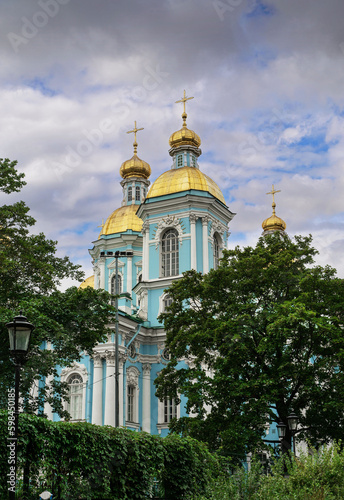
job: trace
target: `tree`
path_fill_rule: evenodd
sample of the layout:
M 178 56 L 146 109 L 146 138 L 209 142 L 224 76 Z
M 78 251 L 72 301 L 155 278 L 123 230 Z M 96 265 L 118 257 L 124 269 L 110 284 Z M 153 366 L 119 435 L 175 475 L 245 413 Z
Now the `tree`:
M 238 456 L 263 446 L 264 430 L 273 422 L 287 424 L 287 417 L 292 408 L 300 418 L 299 437 L 307 437 L 315 446 L 344 436 L 344 348 L 343 321 L 344 281 L 336 277 L 334 268 L 313 265 L 317 251 L 311 246 L 311 237 L 296 236 L 294 241 L 275 233 L 259 239 L 255 248 L 249 247 L 225 251 L 220 266 L 206 275 L 192 271 L 188 272 L 168 290 L 173 302 L 168 311 L 161 315 L 167 334 L 167 345 L 171 358 L 156 380 L 158 397 L 185 395 L 190 416 L 173 423 L 172 429 L 199 437 L 208 442 L 212 449 L 220 448 L 224 452 Z M 285 445 L 290 448 L 291 437 L 287 429 Z M 185 360 L 186 364 L 182 366 L 179 360 Z
M 7 388 L 13 386 L 14 370 L 9 357 L 9 348 L 8 333 L 5 325 L 22 310 L 35 327 L 31 340 L 27 361 L 21 377 L 21 394 L 25 402 L 26 411 L 41 411 L 45 401 L 49 402 L 55 411 L 62 416 L 69 417 L 63 409 L 62 399 L 68 396 L 67 385 L 58 381 L 56 366 L 67 366 L 81 358 L 83 352 L 90 354 L 97 343 L 105 340 L 108 332 L 107 326 L 114 314 L 114 309 L 110 304 L 110 295 L 102 290 L 70 288 L 64 292 L 59 291 L 58 287 L 63 279 L 67 277 L 81 281 L 84 275 L 79 266 L 72 264 L 68 257 L 61 258 L 56 256 L 56 242 L 45 238 L 44 234 L 31 234 L 30 229 L 36 222 L 29 214 L 29 209 L 22 200 L 11 205 L 0 206 L 0 393 L 0 407 L 7 407 Z M 17 173 L 15 161 L 0 159 L 0 191 L 8 194 L 19 191 L 25 184 L 22 173 Z M 38 387 L 38 394 L 33 397 L 32 390 L 34 386 Z M 39 384 L 39 380 L 47 382 L 48 376 L 52 383 Z

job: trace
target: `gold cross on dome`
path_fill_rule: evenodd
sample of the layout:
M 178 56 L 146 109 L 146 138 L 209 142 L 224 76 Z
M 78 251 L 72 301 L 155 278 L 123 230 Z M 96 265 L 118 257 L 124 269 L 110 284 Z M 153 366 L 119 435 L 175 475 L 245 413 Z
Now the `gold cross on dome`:
M 277 193 L 282 191 L 280 190 L 276 190 L 274 189 L 274 185 L 272 185 L 272 190 L 269 192 L 265 194 L 270 195 L 270 193 L 273 197 L 273 203 L 275 203 L 274 196 Z
M 138 122 L 134 121 L 134 129 L 126 132 L 128 133 L 126 134 L 133 133 L 135 134 L 134 138 L 134 142 L 136 142 L 136 133 L 139 131 L 143 130 L 145 128 L 137 128 L 137 123 Z
M 176 101 L 176 103 L 183 103 L 183 107 L 184 107 L 183 111 L 184 115 L 186 112 L 185 103 L 189 100 L 193 99 L 195 97 L 186 97 L 186 92 L 184 89 L 184 94 L 183 98 L 179 99 L 181 100 Z

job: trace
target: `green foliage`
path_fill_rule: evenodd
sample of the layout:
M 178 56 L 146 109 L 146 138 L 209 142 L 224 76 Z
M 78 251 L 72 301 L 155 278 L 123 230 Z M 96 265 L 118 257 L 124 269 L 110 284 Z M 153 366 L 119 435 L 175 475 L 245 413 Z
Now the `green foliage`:
M 295 236 L 295 242 L 276 234 L 259 239 L 255 248 L 249 247 L 225 251 L 219 268 L 204 275 L 190 270 L 168 290 L 173 302 L 168 311 L 161 315 L 167 334 L 167 345 L 172 359 L 155 380 L 158 398 L 186 396 L 188 413 L 197 415 L 172 423 L 173 430 L 205 440 L 212 450 L 216 449 L 238 461 L 248 452 L 265 447 L 261 440 L 267 423 L 283 421 L 287 425 L 287 417 L 292 407 L 300 418 L 299 437 L 307 436 L 315 445 L 344 437 L 344 337 L 342 331 L 344 320 L 344 281 L 335 277 L 335 270 L 329 267 L 314 266 L 313 259 L 317 252 L 311 245 L 311 237 Z M 290 435 L 287 427 L 286 448 L 290 447 Z M 184 359 L 189 363 L 182 365 L 179 359 Z
M 220 468 L 217 459 L 208 452 L 205 445 L 190 438 L 184 439 L 178 436 L 163 438 L 145 433 L 103 426 L 97 426 L 86 423 L 51 422 L 46 419 L 30 415 L 20 414 L 18 462 L 20 472 L 26 470 L 24 477 L 24 487 L 28 499 L 35 499 L 44 488 L 53 492 L 55 499 L 72 500 L 77 498 L 107 500 L 137 500 L 150 498 L 156 490 L 155 484 L 159 484 L 161 494 L 174 499 L 193 499 L 204 493 L 210 480 L 219 474 Z M 5 497 L 7 468 L 6 429 L 6 413 L 1 413 L 0 421 L 0 498 Z
M 69 416 L 63 411 L 62 398 L 67 396 L 66 386 L 53 377 L 56 375 L 56 365 L 65 366 L 80 359 L 80 353 L 84 351 L 91 353 L 94 346 L 105 339 L 108 332 L 107 325 L 114 315 L 115 310 L 110 304 L 110 295 L 103 291 L 90 288 L 79 290 L 74 286 L 63 293 L 57 289 L 64 277 L 81 281 L 83 277 L 80 266 L 72 264 L 67 257 L 56 257 L 56 242 L 45 238 L 42 233 L 37 235 L 29 233 L 35 221 L 29 214 L 29 208 L 21 201 L 10 205 L 0 206 L 0 408 L 7 408 L 7 389 L 14 386 L 14 369 L 9 357 L 9 348 L 8 333 L 5 325 L 22 310 L 29 320 L 35 327 L 30 344 L 28 359 L 21 376 L 21 396 L 25 399 L 25 411 L 35 411 L 47 401 L 60 416 Z M 21 189 L 25 185 L 23 174 L 16 172 L 16 162 L 0 159 L 0 190 L 7 194 Z M 51 375 L 53 381 L 50 386 L 46 385 L 38 389 L 38 397 L 32 398 L 32 386 Z M 55 348 L 50 350 L 44 348 L 48 342 Z
M 311 454 L 303 454 L 296 459 L 288 460 L 281 459 L 272 466 L 272 475 L 263 475 L 260 464 L 254 460 L 248 473 L 242 468 L 236 470 L 234 474 L 229 477 L 224 476 L 216 478 L 213 482 L 208 484 L 207 494 L 199 498 L 199 500 L 341 500 L 344 496 L 344 454 L 339 445 L 334 444 L 329 447 L 324 447 L 318 450 L 311 450 Z

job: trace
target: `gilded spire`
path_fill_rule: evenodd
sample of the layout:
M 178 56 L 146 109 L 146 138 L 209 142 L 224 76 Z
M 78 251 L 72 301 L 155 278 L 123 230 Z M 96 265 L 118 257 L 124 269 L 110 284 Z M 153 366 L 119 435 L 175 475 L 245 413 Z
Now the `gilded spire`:
M 183 120 L 183 127 L 186 128 L 187 126 L 186 121 L 187 115 L 186 111 L 186 107 L 185 105 L 187 101 L 192 99 L 195 97 L 186 97 L 186 92 L 184 89 L 184 97 L 179 100 L 175 102 L 178 103 L 183 103 L 183 112 L 182 116 Z
M 277 216 L 275 211 L 276 207 L 276 205 L 274 195 L 279 192 L 281 192 L 281 190 L 275 190 L 274 185 L 272 185 L 272 190 L 269 192 L 265 194 L 270 195 L 272 195 L 273 199 L 272 206 L 273 213 L 272 216 L 264 220 L 262 224 L 264 231 L 284 231 L 286 228 L 286 224 L 281 218 Z
M 138 122 L 134 121 L 134 129 L 126 132 L 129 134 L 130 133 L 134 133 L 134 141 L 133 145 L 134 149 L 134 154 L 137 154 L 137 148 L 138 144 L 137 143 L 137 139 L 136 135 L 138 131 L 144 130 L 144 128 L 137 128 L 137 123 Z

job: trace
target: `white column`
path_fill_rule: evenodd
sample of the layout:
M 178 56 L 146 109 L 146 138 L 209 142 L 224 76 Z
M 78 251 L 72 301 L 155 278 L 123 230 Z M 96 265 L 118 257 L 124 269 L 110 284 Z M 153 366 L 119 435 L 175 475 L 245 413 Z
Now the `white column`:
M 102 363 L 102 359 L 99 354 L 93 355 L 94 367 L 93 375 L 92 398 L 92 424 L 102 425 L 102 392 L 103 385 L 102 380 L 103 376 Z
M 126 291 L 131 294 L 132 294 L 132 257 L 127 257 L 127 289 Z
M 207 216 L 202 218 L 202 226 L 203 234 L 202 232 L 203 240 L 203 274 L 205 274 L 209 272 L 209 258 L 208 237 L 208 223 L 209 219 Z
M 105 406 L 105 413 L 104 424 L 107 425 L 115 426 L 115 356 L 114 352 L 108 352 L 106 356 L 106 383 Z
M 191 243 L 190 247 L 191 255 L 191 269 L 197 270 L 197 264 L 196 243 L 196 222 L 197 218 L 194 214 L 190 214 L 190 223 Z
M 49 420 L 53 420 L 53 411 L 51 406 L 49 403 L 45 402 L 44 405 L 44 414 L 46 415 Z M 48 386 L 48 395 L 51 391 L 51 384 L 53 380 L 54 376 L 50 375 L 45 379 L 45 385 Z
M 119 425 L 122 426 L 124 425 L 123 416 L 124 400 L 125 394 L 124 396 L 123 373 L 123 369 L 124 363 L 123 359 L 120 359 L 119 362 Z
M 150 223 L 146 222 L 143 225 L 142 229 L 143 237 L 143 260 L 142 279 L 143 281 L 147 281 L 149 277 L 149 224 Z
M 101 257 L 99 260 L 99 272 L 100 270 L 99 285 L 100 289 L 105 289 L 105 257 Z
M 142 397 L 142 430 L 150 433 L 151 429 L 151 377 L 150 379 L 151 365 L 147 363 L 143 365 L 143 374 Z

